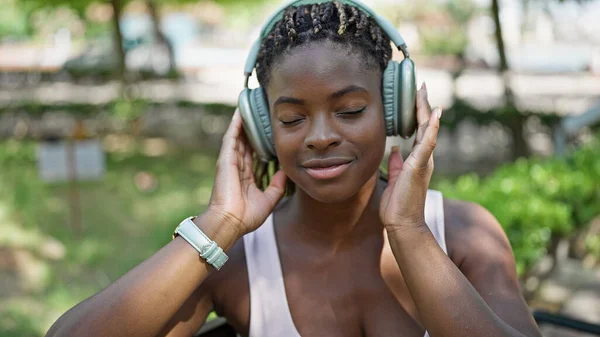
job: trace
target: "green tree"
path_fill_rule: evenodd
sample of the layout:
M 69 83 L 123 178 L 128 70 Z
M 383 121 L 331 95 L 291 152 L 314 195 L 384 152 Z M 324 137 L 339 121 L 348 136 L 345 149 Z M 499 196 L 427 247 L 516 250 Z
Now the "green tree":
M 164 45 L 168 51 L 171 72 L 175 71 L 175 64 L 173 48 L 160 28 L 160 12 L 162 7 L 174 5 L 173 6 L 197 3 L 198 0 L 144 0 L 149 12 L 153 23 L 153 32 L 158 43 Z M 109 0 L 113 10 L 112 21 L 114 41 L 115 49 L 117 53 L 118 64 L 116 69 L 117 75 L 123 79 L 127 79 L 126 73 L 125 60 L 126 52 L 123 46 L 123 38 L 120 23 L 122 12 L 126 5 L 133 0 Z M 83 18 L 86 10 L 95 0 L 28 0 L 21 2 L 29 4 L 33 10 L 45 8 L 56 8 L 62 6 L 68 7 L 74 10 Z M 243 10 L 265 4 L 275 0 L 245 0 L 241 4 L 239 0 L 199 0 L 201 1 L 210 1 L 230 9 L 243 15 Z M 0 0 L 1 1 L 12 1 L 10 0 Z M 0 22 L 0 28 L 3 26 Z

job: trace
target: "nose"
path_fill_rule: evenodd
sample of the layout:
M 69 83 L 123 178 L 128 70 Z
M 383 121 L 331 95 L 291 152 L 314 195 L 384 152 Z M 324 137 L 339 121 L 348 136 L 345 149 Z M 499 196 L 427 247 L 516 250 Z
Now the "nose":
M 341 143 L 341 137 L 332 123 L 326 114 L 321 114 L 313 118 L 310 124 L 308 132 L 305 138 L 305 146 L 311 149 L 321 151 L 328 149 L 330 147 L 335 147 Z

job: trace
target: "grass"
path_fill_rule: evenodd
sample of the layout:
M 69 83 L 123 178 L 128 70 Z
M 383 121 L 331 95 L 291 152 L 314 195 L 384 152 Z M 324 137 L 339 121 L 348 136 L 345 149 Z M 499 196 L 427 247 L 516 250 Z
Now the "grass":
M 170 241 L 172 231 L 182 218 L 202 212 L 208 201 L 213 179 L 216 155 L 173 149 L 161 155 L 146 156 L 142 141 L 134 141 L 127 148 L 108 153 L 106 173 L 102 181 L 79 183 L 77 187 L 82 218 L 80 238 L 75 236 L 71 223 L 71 199 L 72 187 L 68 184 L 49 184 L 39 180 L 36 163 L 34 142 L 0 141 L 0 336 L 7 337 L 43 336 L 53 322 L 65 311 L 108 285 Z M 135 178 L 153 177 L 155 185 L 141 189 Z

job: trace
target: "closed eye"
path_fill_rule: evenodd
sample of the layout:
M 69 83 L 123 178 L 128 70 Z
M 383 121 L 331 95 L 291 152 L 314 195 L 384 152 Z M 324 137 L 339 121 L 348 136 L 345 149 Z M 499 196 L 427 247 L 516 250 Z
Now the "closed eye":
M 358 115 L 365 111 L 366 107 L 363 107 L 363 108 L 356 110 L 346 111 L 338 112 L 338 115 L 347 116 L 349 116 Z
M 301 119 L 293 119 L 295 120 L 286 121 L 280 120 L 281 123 L 286 126 L 292 126 L 300 122 L 301 121 L 303 120 Z

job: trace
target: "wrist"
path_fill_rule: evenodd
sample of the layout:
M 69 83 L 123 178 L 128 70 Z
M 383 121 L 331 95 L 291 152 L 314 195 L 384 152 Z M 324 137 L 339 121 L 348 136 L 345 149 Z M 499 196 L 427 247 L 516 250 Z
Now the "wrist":
M 210 239 L 216 242 L 218 246 L 222 248 L 226 252 L 241 238 L 241 234 L 237 228 L 221 217 L 211 212 L 204 212 L 193 219 L 194 224 Z
M 417 236 L 430 232 L 429 228 L 424 220 L 420 220 L 416 221 L 412 220 L 407 220 L 403 221 L 399 221 L 398 223 L 384 225 L 385 228 L 388 235 L 398 235 L 402 236 L 411 237 Z

